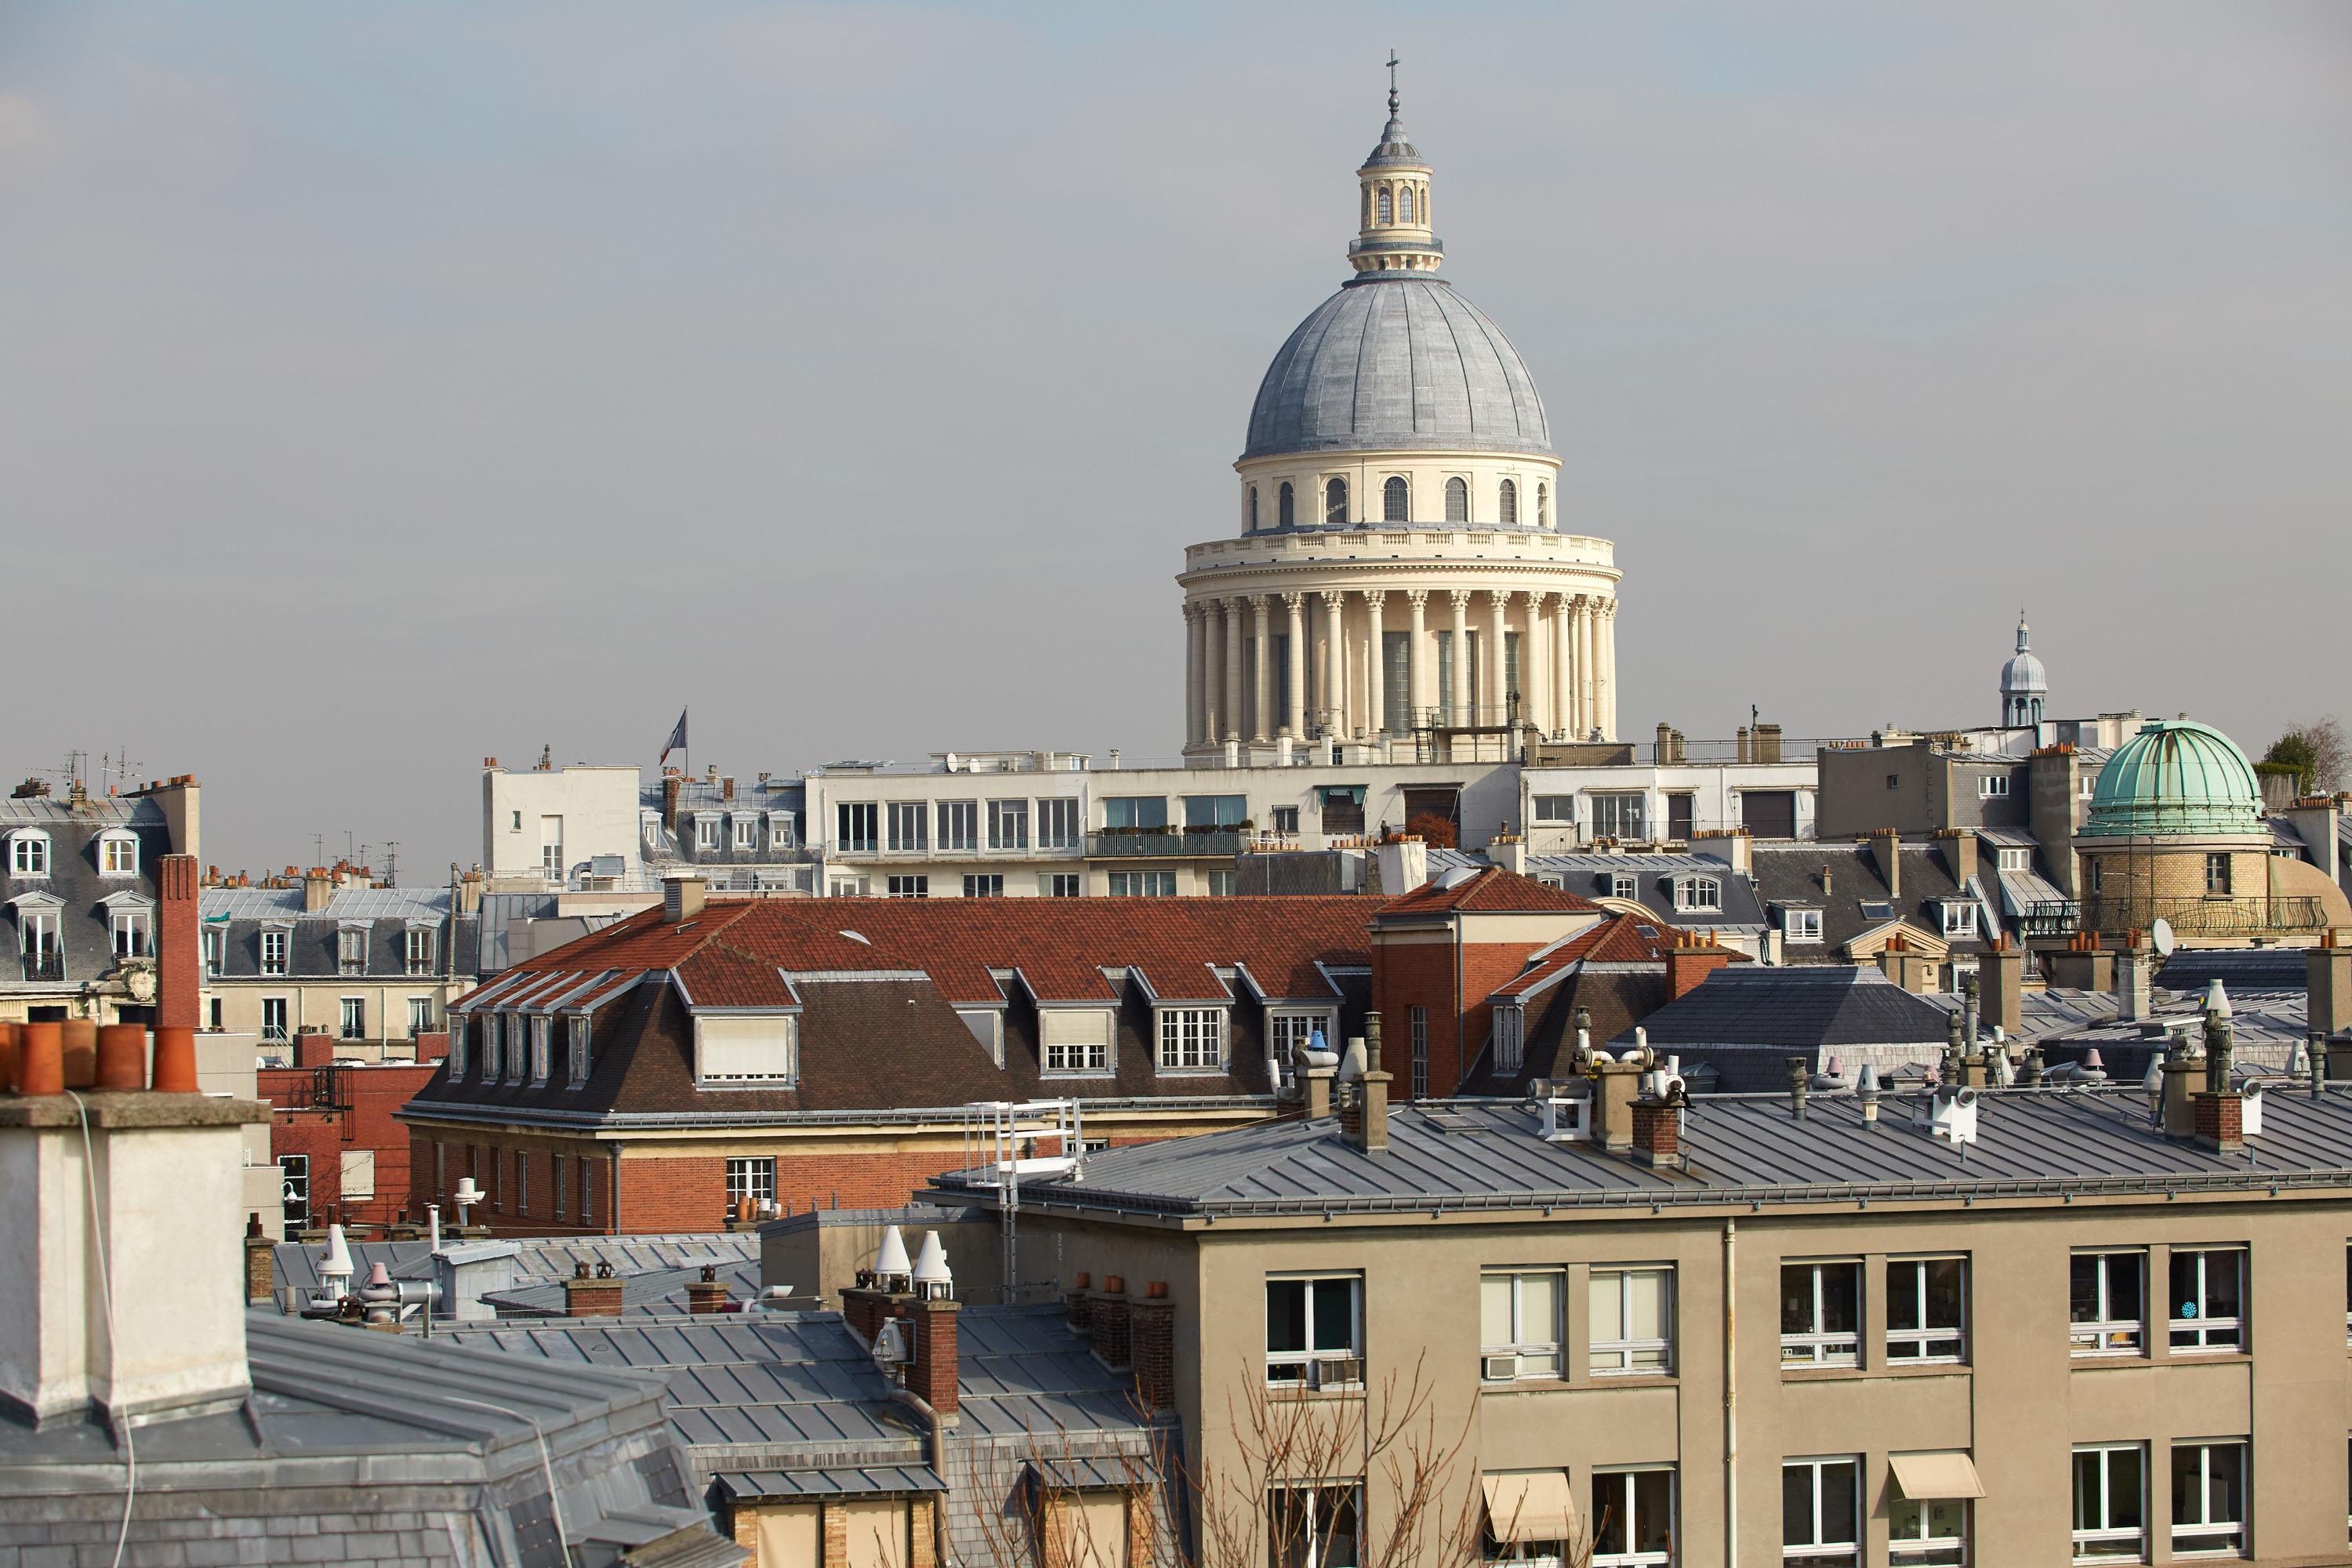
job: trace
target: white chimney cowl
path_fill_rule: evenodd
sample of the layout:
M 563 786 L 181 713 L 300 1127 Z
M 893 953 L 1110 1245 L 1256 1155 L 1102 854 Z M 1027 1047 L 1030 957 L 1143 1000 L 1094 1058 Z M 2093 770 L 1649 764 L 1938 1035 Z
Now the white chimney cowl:
M 2230 1018 L 2232 1015 L 2232 1010 L 2221 979 L 2217 975 L 2210 981 L 2204 1010 L 2209 1016 L 2219 1018 Z
M 900 1227 L 895 1224 L 887 1226 L 878 1247 L 874 1267 L 877 1277 L 906 1277 L 911 1273 L 911 1267 Z
M 320 1258 L 320 1272 L 322 1282 L 337 1279 L 348 1280 L 355 1271 L 354 1263 L 347 1244 L 343 1226 L 337 1224 L 330 1226 L 327 1243 Z
M 931 1283 L 951 1284 L 952 1277 L 946 1253 L 937 1230 L 928 1230 L 912 1269 L 912 1278 L 918 1286 Z

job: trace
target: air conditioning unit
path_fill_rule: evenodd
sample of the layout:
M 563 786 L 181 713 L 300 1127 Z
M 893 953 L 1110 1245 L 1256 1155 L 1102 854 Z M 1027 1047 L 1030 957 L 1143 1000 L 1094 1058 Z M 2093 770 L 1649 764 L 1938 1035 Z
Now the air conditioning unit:
M 1364 1363 L 1360 1357 L 1318 1357 L 1313 1363 L 1313 1386 L 1319 1390 L 1358 1386 L 1363 1383 Z
M 1499 1354 L 1482 1357 L 1482 1377 L 1487 1381 L 1512 1381 L 1517 1376 L 1517 1358 L 1516 1354 Z

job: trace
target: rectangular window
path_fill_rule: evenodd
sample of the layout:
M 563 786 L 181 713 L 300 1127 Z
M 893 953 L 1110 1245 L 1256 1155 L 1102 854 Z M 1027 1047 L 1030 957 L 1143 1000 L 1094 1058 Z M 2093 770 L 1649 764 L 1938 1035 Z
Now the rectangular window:
M 482 1083 L 495 1083 L 500 1078 L 503 1032 L 502 1020 L 495 1014 L 483 1016 L 480 1024 L 482 1035 Z
M 579 1163 L 579 1220 L 583 1226 L 593 1223 L 594 1172 L 587 1158 L 583 1157 Z
M 23 977 L 27 980 L 62 980 L 65 974 L 59 944 L 58 921 L 56 911 L 44 910 L 20 910 L 18 914 L 19 942 Z
M 2231 857 L 2226 852 L 2208 853 L 2205 857 L 2205 890 L 2208 895 L 2229 896 L 2232 889 Z
M 1645 795 L 1639 792 L 1597 792 L 1592 795 L 1592 836 L 1638 840 L 1646 837 Z
M 1638 879 L 1631 873 L 1617 872 L 1610 874 L 1609 884 L 1609 895 L 1614 898 L 1630 900 L 1636 900 L 1638 896 Z
M 2247 1445 L 2242 1441 L 2206 1442 L 2173 1446 L 2171 1478 L 2172 1512 L 2171 1547 L 2175 1555 L 2201 1554 L 2242 1555 L 2246 1551 Z
M 1003 850 L 1022 850 L 1029 847 L 1029 803 L 1025 800 L 992 800 L 987 803 L 989 848 Z
M 1182 797 L 1183 826 L 1188 832 L 1236 826 L 1248 817 L 1246 796 L 1226 795 L 1190 795 Z
M 2032 851 L 2028 848 L 2005 847 L 1999 849 L 1997 862 L 1999 870 L 2005 872 L 2027 872 L 2031 870 Z
M 1268 1538 L 1270 1568 L 1358 1568 L 1362 1562 L 1360 1520 L 1360 1488 L 1350 1486 L 1286 1486 L 1271 1488 L 1268 1494 Z
M 2076 1563 L 2146 1562 L 2147 1540 L 2144 1451 L 2138 1445 L 2079 1447 L 2074 1450 L 2074 1506 L 2073 1560 Z
M 1822 942 L 1822 910 L 1815 909 L 1789 909 L 1782 911 L 1784 940 L 1790 943 Z
M 412 1037 L 434 1031 L 434 1003 L 432 997 L 409 997 L 407 1001 L 408 1035 Z
M 307 1226 L 309 1217 L 310 1176 L 308 1154 L 281 1154 L 277 1158 L 281 1173 L 281 1200 L 284 1221 L 289 1229 L 298 1229 Z
M 1781 1363 L 1786 1365 L 1854 1365 L 1857 1361 L 1861 1316 L 1861 1263 L 1853 1261 L 1784 1263 L 1781 1268 Z
M 516 1177 L 516 1214 L 528 1216 L 530 1204 L 529 1177 L 531 1161 L 528 1151 L 519 1149 L 515 1152 L 514 1160 Z
M 289 1037 L 288 998 L 280 996 L 261 998 L 261 1037 L 266 1041 L 283 1042 Z
M 1426 1099 L 1429 1095 L 1429 1051 L 1427 1011 L 1425 1006 L 1414 1004 L 1409 1011 L 1411 1092 L 1414 1099 Z
M 1671 1339 L 1673 1269 L 1666 1268 L 1592 1270 L 1589 1283 L 1589 1368 L 1596 1376 L 1635 1373 L 1664 1374 L 1672 1371 Z
M 1037 801 L 1037 844 L 1040 848 L 1072 848 L 1079 847 L 1081 842 L 1081 823 L 1080 802 L 1074 798 L 1045 798 Z
M 344 1040 L 360 1040 L 366 1037 L 365 1022 L 365 1000 L 361 997 L 347 996 L 341 998 L 339 1037 Z
M 1213 1007 L 1195 1008 L 1171 1007 L 1159 1010 L 1159 1068 L 1163 1070 L 1218 1070 L 1223 1063 L 1224 1009 Z
M 126 835 L 108 837 L 101 841 L 101 873 L 105 875 L 135 876 L 138 870 L 138 843 L 136 838 Z
M 429 976 L 434 973 L 436 959 L 436 932 L 431 927 L 411 927 L 406 930 L 404 940 L 404 972 L 411 976 Z
M 885 808 L 888 849 L 899 852 L 916 852 L 927 849 L 929 807 L 927 802 L 889 802 Z
M 1592 1478 L 1592 1568 L 1670 1568 L 1675 1563 L 1675 1471 L 1671 1467 L 1622 1470 L 1596 1470 Z
M 1889 1568 L 1963 1568 L 1967 1562 L 1969 1501 L 1959 1499 L 1933 1499 L 1914 1500 L 1896 1495 L 1889 1498 Z
M 1274 1060 L 1278 1082 L 1286 1085 L 1293 1081 L 1298 1052 L 1311 1048 L 1317 1031 L 1325 1030 L 1325 1048 L 1329 1048 L 1331 1028 L 1327 1013 L 1286 1013 L 1270 1015 L 1268 1021 L 1268 1050 Z
M 1204 871 L 1205 890 L 1208 897 L 1230 897 L 1235 893 L 1235 873 L 1231 870 L 1212 869 Z
M 338 931 L 338 972 L 343 974 L 361 974 L 365 973 L 367 958 L 367 931 L 363 928 L 346 925 Z
M 560 1221 L 566 1217 L 568 1192 L 566 1179 L 566 1165 L 564 1157 L 558 1154 L 551 1156 L 551 1191 L 554 1218 Z
M 754 852 L 759 848 L 760 841 L 759 821 L 755 816 L 740 816 L 733 818 L 733 842 L 736 851 Z
M 873 852 L 877 847 L 879 810 L 877 804 L 873 802 L 836 802 L 836 849 L 845 852 Z
M 526 1017 L 519 1014 L 507 1015 L 505 1051 L 506 1082 L 521 1083 L 528 1067 L 530 1023 Z
M 1563 1275 L 1556 1270 L 1523 1272 L 1492 1272 L 1481 1274 L 1481 1377 L 1489 1383 L 1524 1379 L 1559 1379 L 1563 1375 L 1561 1347 L 1565 1336 L 1562 1320 Z
M 1975 938 L 1979 933 L 1979 907 L 1974 901 L 1948 901 L 1941 906 L 1943 934 L 1947 939 Z
M 203 960 L 205 973 L 209 977 L 218 977 L 223 972 L 226 937 L 226 927 L 209 924 L 203 930 Z
M 553 1018 L 542 1016 L 530 1019 L 530 1081 L 534 1084 L 545 1084 L 551 1071 Z
M 1493 1071 L 1502 1075 L 1517 1074 L 1521 1068 L 1524 1061 L 1524 1008 L 1517 1005 L 1496 1004 L 1492 1014 Z
M 583 1013 L 572 1016 L 567 1020 L 567 1076 L 569 1086 L 577 1089 L 585 1085 L 591 1070 L 592 1058 L 593 1020 L 590 1015 Z
M 1040 1011 L 1039 1023 L 1045 1070 L 1053 1073 L 1101 1073 L 1108 1071 L 1113 1015 L 1109 1010 L 1057 1008 Z
M 1114 897 L 1174 897 L 1176 893 L 1174 871 L 1112 871 L 1108 874 L 1108 892 Z
M 2175 1248 L 2169 1255 L 2169 1343 L 2175 1352 L 2236 1352 L 2243 1349 L 2242 1313 L 2243 1248 L 2190 1250 Z
M 968 874 L 962 878 L 963 897 L 968 898 L 1000 898 L 1003 896 L 1003 879 L 1002 874 Z
M 25 832 L 11 839 L 11 873 L 21 877 L 49 876 L 50 846 L 47 836 L 37 832 Z
M 144 910 L 116 910 L 111 919 L 112 952 L 117 959 L 147 957 L 152 954 L 149 915 Z
M 2140 1354 L 2144 1348 L 2144 1310 L 2145 1253 L 2138 1251 L 2074 1253 L 2070 1269 L 2070 1312 L 2073 1354 Z
M 1897 1259 L 1887 1263 L 1887 1359 L 1891 1363 L 1957 1362 L 1964 1358 L 1965 1345 L 1966 1260 L 1956 1258 Z
M 208 999 L 209 1031 L 215 1033 L 223 1032 L 225 1027 L 224 1019 L 225 1012 L 223 997 L 215 996 Z
M 1721 910 L 1721 887 L 1718 879 L 1702 877 L 1677 878 L 1674 884 L 1674 907 L 1678 911 L 1715 912 Z
M 1271 807 L 1270 816 L 1272 830 L 1278 834 L 1295 836 L 1299 832 L 1299 808 L 1295 805 Z
M 863 897 L 866 895 L 867 879 L 861 877 L 832 877 L 827 879 L 827 893 L 829 897 L 839 898 Z
M 2011 778 L 2005 774 L 1984 774 L 1978 778 L 1979 798 L 2006 798 L 2011 793 Z
M 927 873 L 908 875 L 891 875 L 887 878 L 887 891 L 890 898 L 929 898 L 929 880 Z
M 1575 819 L 1574 796 L 1570 795 L 1538 795 L 1533 797 L 1532 820 L 1538 825 L 1573 825 Z
M 259 973 L 266 976 L 286 974 L 289 933 L 282 929 L 264 929 L 259 934 Z
M 741 1199 L 749 1196 L 755 1204 L 755 1212 L 762 1212 L 776 1200 L 776 1161 L 772 1157 L 751 1158 L 729 1158 L 726 1163 L 726 1193 L 729 1211 L 731 1215 Z
M 756 1016 L 704 1016 L 696 1018 L 697 1078 L 702 1085 L 753 1087 L 790 1083 L 796 1079 L 796 1019 L 789 1015 Z
M 1272 1278 L 1266 1281 L 1267 1381 L 1270 1384 L 1306 1388 L 1360 1387 L 1363 1382 L 1360 1298 L 1363 1279 L 1358 1275 Z
M 697 819 L 696 847 L 698 850 L 714 852 L 720 847 L 720 824 L 717 816 L 701 816 Z
M 1083 896 L 1083 875 L 1076 873 L 1049 873 L 1041 878 L 1041 893 L 1047 897 L 1072 898 Z
M 1127 829 L 1159 830 L 1168 827 L 1167 799 L 1163 796 L 1107 797 L 1104 801 L 1104 826 L 1108 829 Z
M 1783 1467 L 1783 1568 L 1857 1568 L 1861 1496 L 1859 1458 L 1851 1457 L 1785 1460 Z
M 947 851 L 970 851 L 978 848 L 979 819 L 979 804 L 975 801 L 947 801 L 939 804 L 939 841 L 940 848 Z

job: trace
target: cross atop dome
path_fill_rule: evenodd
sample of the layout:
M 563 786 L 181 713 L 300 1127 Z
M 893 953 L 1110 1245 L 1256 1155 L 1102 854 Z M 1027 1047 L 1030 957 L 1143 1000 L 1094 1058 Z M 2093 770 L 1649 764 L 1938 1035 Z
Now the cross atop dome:
M 1389 71 L 1388 118 L 1378 144 L 1358 171 L 1360 193 L 1360 231 L 1349 251 L 1350 262 L 1359 273 L 1434 271 L 1443 260 L 1443 247 L 1432 232 L 1430 205 L 1431 168 L 1407 137 L 1401 121 L 1396 71 L 1400 63 L 1393 50 L 1386 63 Z

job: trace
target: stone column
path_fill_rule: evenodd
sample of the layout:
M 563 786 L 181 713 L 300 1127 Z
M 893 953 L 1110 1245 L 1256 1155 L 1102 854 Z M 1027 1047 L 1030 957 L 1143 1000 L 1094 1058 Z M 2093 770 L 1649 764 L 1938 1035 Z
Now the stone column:
M 1304 653 L 1306 636 L 1304 615 L 1305 595 L 1300 593 L 1286 593 L 1283 596 L 1288 620 L 1288 637 L 1286 675 L 1287 689 L 1286 712 L 1285 718 L 1287 732 L 1297 741 L 1305 739 L 1305 705 Z
M 1204 741 L 1213 743 L 1222 740 L 1224 706 L 1223 679 L 1223 646 L 1220 601 L 1205 598 L 1195 605 L 1202 623 L 1202 701 Z
M 1343 740 L 1351 732 L 1349 713 L 1347 648 L 1345 632 L 1346 596 L 1344 593 L 1327 591 L 1320 594 L 1324 636 L 1319 651 L 1318 703 L 1331 716 L 1330 722 L 1339 738 Z
M 1224 626 L 1223 691 L 1224 706 L 1222 720 L 1223 740 L 1236 741 L 1242 738 L 1243 680 L 1242 619 L 1243 600 L 1236 597 L 1222 600 L 1222 610 Z
M 1451 721 L 1456 726 L 1470 722 L 1469 706 L 1471 687 L 1467 607 L 1471 594 L 1467 589 L 1449 590 L 1452 610 L 1452 666 L 1450 685 Z
M 1490 673 L 1488 704 L 1493 710 L 1487 721 L 1499 724 L 1508 721 L 1507 641 L 1507 617 L 1508 595 L 1500 591 L 1489 590 L 1491 654 L 1486 663 Z
M 1185 742 L 1188 748 L 1200 743 L 1206 734 L 1203 718 L 1203 631 L 1197 605 L 1189 599 L 1182 605 L 1186 629 L 1185 720 Z
M 1540 735 L 1549 735 L 1554 728 L 1550 700 L 1551 667 L 1545 605 L 1548 595 L 1538 591 L 1526 594 L 1521 665 L 1528 697 L 1528 719 Z
M 1574 676 L 1572 661 L 1572 595 L 1564 593 L 1554 595 L 1551 606 L 1554 721 L 1557 731 L 1566 738 L 1575 738 L 1574 704 Z
M 1614 629 L 1615 601 L 1613 595 L 1602 601 L 1599 608 L 1598 636 L 1600 646 L 1597 658 L 1600 680 L 1599 721 L 1602 727 L 1604 739 L 1614 741 L 1617 734 Z
M 1385 696 L 1384 642 L 1382 620 L 1382 607 L 1387 591 L 1375 589 L 1364 591 L 1367 616 L 1367 679 L 1363 702 L 1366 730 L 1369 735 L 1377 736 L 1385 732 L 1388 721 L 1383 710 Z
M 1255 644 L 1254 693 L 1249 731 L 1254 741 L 1263 742 L 1269 739 L 1269 710 L 1272 706 L 1272 655 L 1270 627 L 1270 604 L 1265 595 L 1251 595 Z
M 1432 704 L 1429 700 L 1429 657 L 1425 606 L 1428 590 L 1405 590 L 1410 608 L 1410 632 L 1408 647 L 1408 712 L 1394 728 L 1401 731 L 1409 731 Z

